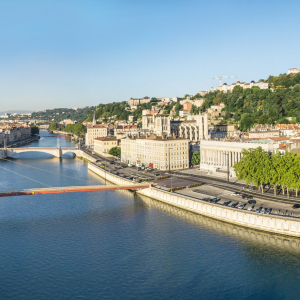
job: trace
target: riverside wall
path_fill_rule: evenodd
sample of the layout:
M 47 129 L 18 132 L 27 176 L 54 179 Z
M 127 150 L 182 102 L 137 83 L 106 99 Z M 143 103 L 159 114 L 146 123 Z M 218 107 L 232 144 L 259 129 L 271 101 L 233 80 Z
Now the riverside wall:
M 266 215 L 218 205 L 194 199 L 190 197 L 169 192 L 153 187 L 150 188 L 138 190 L 137 193 L 185 210 L 229 223 L 262 231 L 292 236 L 300 237 L 300 219 L 296 219 L 291 217 L 285 217 L 274 215 Z M 111 182 L 119 185 L 132 183 L 132 181 L 104 171 L 104 170 L 90 163 L 88 165 L 88 169 L 104 178 L 106 175 L 106 179 Z

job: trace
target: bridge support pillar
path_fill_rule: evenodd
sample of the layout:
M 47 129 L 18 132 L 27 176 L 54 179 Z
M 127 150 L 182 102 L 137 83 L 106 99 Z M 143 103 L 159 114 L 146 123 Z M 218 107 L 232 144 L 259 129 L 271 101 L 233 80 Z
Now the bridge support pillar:
M 60 146 L 58 149 L 58 153 L 57 157 L 60 158 L 62 157 L 62 150 Z

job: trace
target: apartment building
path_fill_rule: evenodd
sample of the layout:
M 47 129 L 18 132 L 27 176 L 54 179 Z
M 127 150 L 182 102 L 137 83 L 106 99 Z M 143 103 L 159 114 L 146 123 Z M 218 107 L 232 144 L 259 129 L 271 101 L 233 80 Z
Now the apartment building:
M 230 85 L 228 85 L 225 83 L 217 88 L 217 90 L 225 92 L 225 93 L 229 91 L 230 92 L 232 92 L 235 86 L 239 86 L 243 88 L 244 89 L 251 88 L 255 86 L 259 87 L 261 89 L 268 89 L 269 87 L 268 83 L 266 82 L 261 82 L 263 81 L 256 82 L 253 80 L 249 83 L 243 82 L 237 81 L 237 82 Z
M 104 125 L 92 125 L 94 126 L 87 127 L 87 130 L 85 138 L 85 142 L 86 146 L 91 147 L 94 145 L 93 139 L 100 137 L 106 137 L 108 134 L 108 127 Z
M 151 135 L 153 136 L 129 137 L 122 139 L 121 148 L 121 161 L 125 163 L 130 163 L 136 165 L 141 165 L 148 166 L 151 168 L 156 168 L 160 170 L 172 170 L 188 168 L 189 166 L 189 147 L 188 140 L 183 138 L 177 138 L 174 136 L 161 136 Z
M 108 154 L 110 149 L 117 146 L 118 145 L 118 141 L 117 138 L 113 137 L 99 137 L 94 139 L 93 138 L 94 148 L 93 147 L 94 151 L 95 152 L 99 154 Z

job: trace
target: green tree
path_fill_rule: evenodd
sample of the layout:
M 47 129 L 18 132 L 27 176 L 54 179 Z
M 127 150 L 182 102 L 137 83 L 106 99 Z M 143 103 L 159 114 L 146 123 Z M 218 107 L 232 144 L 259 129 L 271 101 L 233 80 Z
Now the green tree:
M 37 126 L 33 125 L 31 125 L 31 134 L 39 134 L 39 128 Z
M 194 151 L 192 155 L 191 162 L 192 165 L 196 165 L 199 164 L 200 160 L 200 151 Z
M 115 147 L 114 147 L 109 150 L 109 154 L 115 156 L 120 157 L 121 155 L 121 148 L 117 146 Z
M 59 127 L 57 122 L 52 122 L 54 123 L 50 123 L 49 126 L 49 130 L 52 130 L 50 131 L 58 129 L 58 127 Z

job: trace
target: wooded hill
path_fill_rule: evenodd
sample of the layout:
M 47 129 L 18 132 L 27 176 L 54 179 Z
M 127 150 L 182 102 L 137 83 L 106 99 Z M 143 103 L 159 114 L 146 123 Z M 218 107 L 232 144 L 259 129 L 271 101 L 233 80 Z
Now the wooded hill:
M 277 77 L 271 76 L 267 79 L 271 88 L 262 90 L 258 87 L 254 87 L 247 89 L 237 86 L 233 89 L 232 93 L 216 92 L 207 93 L 204 97 L 205 101 L 201 108 L 198 110 L 194 107 L 193 113 L 204 112 L 212 105 L 217 105 L 222 102 L 227 106 L 223 109 L 225 113 L 222 123 L 227 123 L 238 122 L 241 130 L 246 131 L 255 124 L 274 124 L 275 122 L 288 124 L 290 122 L 285 118 L 292 117 L 294 123 L 300 123 L 300 73 L 288 75 L 284 74 Z

